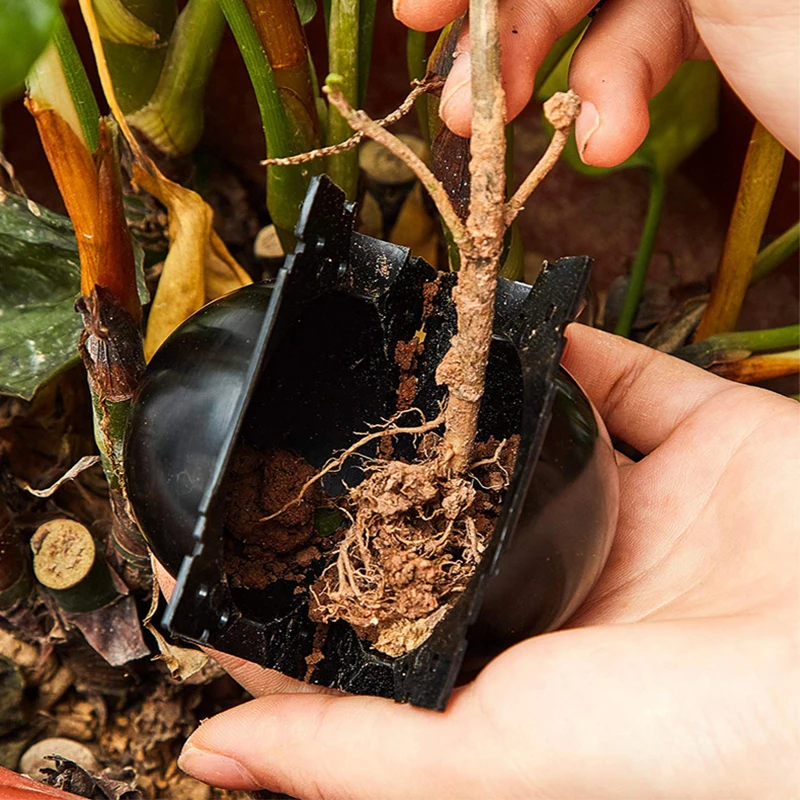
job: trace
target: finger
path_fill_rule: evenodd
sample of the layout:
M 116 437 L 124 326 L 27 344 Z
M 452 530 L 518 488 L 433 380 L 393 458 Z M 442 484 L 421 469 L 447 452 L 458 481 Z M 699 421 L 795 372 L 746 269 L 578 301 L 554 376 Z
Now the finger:
M 591 10 L 596 0 L 500 0 L 500 35 L 503 85 L 506 95 L 507 119 L 511 120 L 521 112 L 530 100 L 537 70 L 555 41 L 572 27 Z M 466 27 L 457 47 L 457 55 L 442 93 L 439 112 L 445 123 L 457 135 L 467 137 L 471 132 L 471 66 L 468 30 Z
M 251 790 L 262 787 L 301 798 L 321 798 L 356 797 L 406 800 L 411 797 L 463 797 L 473 795 L 483 756 L 470 745 L 471 726 L 461 721 L 466 716 L 459 708 L 463 696 L 452 702 L 445 714 L 418 709 L 377 698 L 280 695 L 257 700 L 227 711 L 204 723 L 189 739 L 179 759 L 180 768 L 199 779 L 228 789 Z
M 759 0 L 758 4 L 749 0 L 692 0 L 693 15 L 699 32 L 726 80 L 753 113 L 796 157 L 800 155 L 800 96 L 797 87 L 799 8 L 795 0 Z
M 643 141 L 649 128 L 648 101 L 663 88 L 683 61 L 697 53 L 699 41 L 690 13 L 682 0 L 614 0 L 601 8 L 574 54 L 570 69 L 569 84 L 582 98 L 582 110 L 576 124 L 576 135 L 579 152 L 587 164 L 603 167 L 615 166 L 629 157 Z
M 268 669 L 249 661 L 210 648 L 202 647 L 203 651 L 212 658 L 248 692 L 255 697 L 279 693 L 337 693 L 333 690 L 306 683 L 289 677 L 275 670 Z M 150 557 L 153 569 L 165 598 L 169 601 L 175 585 L 175 580 L 154 557 Z
M 578 324 L 571 324 L 567 330 L 567 344 L 562 363 L 581 385 L 597 408 L 611 433 L 646 455 L 658 446 L 694 411 L 716 395 L 736 387 L 733 383 L 673 357 L 619 337 Z
M 470 0 L 437 0 L 433 3 L 429 0 L 393 0 L 393 11 L 396 18 L 408 27 L 420 31 L 432 31 L 442 28 L 451 22 L 467 10 Z
M 620 451 L 615 449 L 614 454 L 617 466 L 621 470 L 634 464 L 635 462 L 628 456 Z

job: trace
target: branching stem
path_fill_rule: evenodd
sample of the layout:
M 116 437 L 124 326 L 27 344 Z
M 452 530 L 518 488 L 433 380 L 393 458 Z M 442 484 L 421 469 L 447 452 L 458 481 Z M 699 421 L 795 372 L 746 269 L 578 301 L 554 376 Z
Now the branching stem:
M 290 166 L 304 163 L 339 153 L 357 146 L 365 136 L 365 132 L 357 132 L 346 140 L 340 143 L 312 150 L 292 156 L 280 158 L 269 158 L 259 162 L 264 166 Z M 385 128 L 395 123 L 409 112 L 414 106 L 416 99 L 426 92 L 440 88 L 444 85 L 444 79 L 438 76 L 434 76 L 428 80 L 415 81 L 413 89 L 399 107 L 383 119 L 375 121 L 375 124 Z
M 580 112 L 581 104 L 580 99 L 576 93 L 570 90 L 565 93 L 560 92 L 552 96 L 544 105 L 544 112 L 547 119 L 555 127 L 555 132 L 545 153 L 507 203 L 505 209 L 505 225 L 510 226 L 522 209 L 528 198 L 550 171 L 558 160 L 567 142 L 571 128 Z
M 410 168 L 420 181 L 431 197 L 460 249 L 469 247 L 465 228 L 455 211 L 444 188 L 428 167 L 405 143 L 368 116 L 365 112 L 354 110 L 336 85 L 327 85 L 322 88 L 330 102 L 342 115 L 347 121 L 352 129 L 381 144 Z

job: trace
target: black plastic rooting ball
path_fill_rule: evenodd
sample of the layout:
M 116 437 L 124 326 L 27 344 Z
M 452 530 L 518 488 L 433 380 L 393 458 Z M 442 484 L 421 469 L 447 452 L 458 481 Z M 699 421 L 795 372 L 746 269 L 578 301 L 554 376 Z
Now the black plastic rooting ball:
M 409 340 L 421 326 L 423 285 L 436 276 L 431 267 L 403 248 L 353 232 L 354 208 L 326 178 L 314 178 L 302 210 L 296 253 L 287 257 L 274 285 L 253 284 L 204 307 L 175 331 L 150 362 L 131 410 L 125 452 L 128 495 L 139 524 L 155 555 L 178 581 L 163 620 L 171 633 L 304 679 L 317 625 L 309 619 L 307 593 L 295 593 L 296 584 L 281 580 L 261 590 L 231 588 L 223 570 L 223 522 L 230 457 L 236 445 L 294 451 L 317 468 L 356 440 L 367 425 L 393 415 L 399 376 L 393 356 L 397 342 Z M 331 624 L 311 681 L 351 692 L 383 696 L 441 710 L 456 682 L 471 677 L 495 655 L 524 638 L 561 626 L 580 605 L 599 575 L 609 551 L 618 511 L 617 471 L 613 451 L 603 423 L 578 385 L 559 365 L 565 326 L 576 314 L 588 283 L 590 259 L 577 256 L 546 265 L 533 287 L 501 279 L 497 296 L 493 339 L 479 421 L 479 439 L 520 437 L 517 461 L 492 538 L 467 589 L 421 647 L 395 658 L 376 651 L 343 620 Z M 455 312 L 450 296 L 457 274 L 445 274 L 427 320 L 425 349 L 418 362 L 415 405 L 432 419 L 444 394 L 434 374 L 456 328 Z M 345 464 L 341 474 L 350 485 L 359 479 L 357 464 Z

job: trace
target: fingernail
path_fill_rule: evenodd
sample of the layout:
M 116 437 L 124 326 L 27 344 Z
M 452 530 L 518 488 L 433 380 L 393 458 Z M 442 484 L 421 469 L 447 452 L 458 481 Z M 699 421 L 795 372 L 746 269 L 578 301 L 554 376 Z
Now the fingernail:
M 588 101 L 583 101 L 581 105 L 581 111 L 576 121 L 575 134 L 579 153 L 582 159 L 586 149 L 592 136 L 600 126 L 601 122 L 598 112 L 594 104 Z
M 471 77 L 471 58 L 469 52 L 459 52 L 454 61 L 441 97 L 439 112 L 441 117 L 445 120 L 449 112 L 454 107 L 464 103 L 471 103 L 470 81 Z
M 229 757 L 200 749 L 188 742 L 184 747 L 178 759 L 178 768 L 195 778 L 205 783 L 221 787 L 248 791 L 260 788 L 259 784 L 239 762 Z

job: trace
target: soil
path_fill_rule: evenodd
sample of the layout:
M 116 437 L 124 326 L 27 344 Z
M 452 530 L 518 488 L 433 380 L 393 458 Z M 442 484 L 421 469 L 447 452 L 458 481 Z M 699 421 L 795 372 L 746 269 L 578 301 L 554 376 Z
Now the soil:
M 500 443 L 493 439 L 475 446 L 474 468 L 464 477 L 439 475 L 432 460 L 441 439 L 430 433 L 420 443 L 418 464 L 378 458 L 367 467 L 365 480 L 337 501 L 343 512 L 331 525 L 325 516 L 337 513 L 333 498 L 327 498 L 317 482 L 306 486 L 317 472 L 304 458 L 284 450 L 262 452 L 240 445 L 232 461 L 230 498 L 226 511 L 226 572 L 232 587 L 261 590 L 282 579 L 297 583 L 297 592 L 310 592 L 310 619 L 320 624 L 308 662 L 308 677 L 320 659 L 328 622 L 343 618 L 379 650 L 394 657 L 420 646 L 466 586 L 492 534 L 516 456 L 518 437 Z M 407 368 L 415 361 L 418 348 L 402 342 L 397 351 Z
M 303 581 L 308 567 L 321 556 L 321 548 L 327 545 L 318 531 L 317 511 L 331 505 L 317 484 L 312 485 L 299 503 L 292 504 L 276 518 L 265 520 L 297 497 L 306 481 L 315 474 L 315 470 L 307 461 L 292 453 L 282 450 L 263 453 L 241 445 L 234 453 L 230 475 L 232 489 L 226 510 L 225 527 L 230 536 L 226 538 L 226 572 L 233 588 L 262 589 L 279 580 Z

